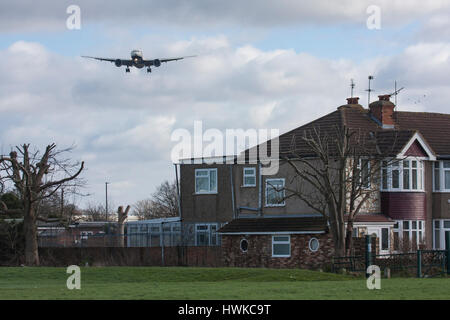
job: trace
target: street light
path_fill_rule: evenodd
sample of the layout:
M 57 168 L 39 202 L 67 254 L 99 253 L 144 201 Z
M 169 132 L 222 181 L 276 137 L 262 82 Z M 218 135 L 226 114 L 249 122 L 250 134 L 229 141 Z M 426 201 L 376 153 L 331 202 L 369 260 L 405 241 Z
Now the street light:
M 105 206 L 106 212 L 106 223 L 108 220 L 108 186 L 109 182 L 105 182 L 106 200 Z

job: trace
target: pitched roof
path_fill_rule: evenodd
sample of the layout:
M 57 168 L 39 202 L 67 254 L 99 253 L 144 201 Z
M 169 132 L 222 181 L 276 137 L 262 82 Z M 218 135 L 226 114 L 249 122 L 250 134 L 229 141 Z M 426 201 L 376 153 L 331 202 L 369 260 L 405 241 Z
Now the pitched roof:
M 302 138 L 306 135 L 309 136 L 317 130 L 321 136 L 336 136 L 337 132 L 345 126 L 351 130 L 358 132 L 359 139 L 363 138 L 366 142 L 371 141 L 376 141 L 378 146 L 383 154 L 397 155 L 410 140 L 416 132 L 420 133 L 429 145 L 438 156 L 446 155 L 450 156 L 450 114 L 394 111 L 395 127 L 389 129 L 383 128 L 373 119 L 368 110 L 357 104 L 340 106 L 337 110 L 304 125 L 289 131 L 279 136 L 279 152 L 281 156 L 287 156 L 293 154 L 301 155 L 305 157 L 316 155 Z M 336 151 L 335 146 L 331 143 L 329 148 L 331 154 Z M 267 148 L 270 154 L 270 142 Z M 264 143 L 258 146 L 267 144 Z
M 267 218 L 262 217 L 260 218 L 239 218 L 233 220 L 218 230 L 219 233 L 228 233 L 245 234 L 252 233 L 254 234 L 271 232 L 274 233 L 278 232 L 295 233 L 295 232 L 302 233 L 322 233 L 327 231 L 327 222 L 325 218 L 321 217 L 293 217 Z
M 410 130 L 415 130 L 420 132 L 430 145 L 434 152 L 439 156 L 450 156 L 450 114 L 419 112 L 412 112 L 398 111 L 394 113 L 396 123 L 399 128 L 407 128 Z
M 368 223 L 390 223 L 394 224 L 396 222 L 387 216 L 382 214 L 357 214 L 354 220 L 354 222 Z M 345 215 L 344 218 L 345 221 L 348 221 L 348 215 Z

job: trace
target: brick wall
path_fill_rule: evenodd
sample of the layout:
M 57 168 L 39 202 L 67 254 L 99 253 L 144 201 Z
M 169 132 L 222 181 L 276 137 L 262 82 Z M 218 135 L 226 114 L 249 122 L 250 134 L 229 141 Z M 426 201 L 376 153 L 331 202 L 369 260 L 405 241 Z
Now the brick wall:
M 291 235 L 291 256 L 287 258 L 276 257 L 272 257 L 272 235 L 250 235 L 245 237 L 238 235 L 224 235 L 222 238 L 222 247 L 224 263 L 225 266 L 244 267 L 290 268 L 318 268 L 329 264 L 334 253 L 334 247 L 330 234 L 319 235 Z M 320 245 L 318 251 L 314 252 L 309 250 L 309 242 L 312 237 L 318 238 Z M 244 237 L 248 242 L 248 248 L 247 252 L 240 251 L 240 242 Z
M 40 259 L 43 266 L 57 266 L 80 265 L 84 266 L 87 262 L 91 266 L 184 266 L 217 267 L 225 266 L 230 267 L 256 267 L 279 268 L 305 268 L 309 269 L 326 268 L 330 266 L 334 251 L 333 242 L 330 234 L 321 235 L 291 235 L 291 256 L 287 258 L 272 257 L 272 235 L 253 235 L 245 237 L 248 241 L 248 251 L 244 253 L 240 249 L 240 242 L 244 237 L 240 235 L 222 235 L 222 247 L 190 247 L 184 246 L 164 248 L 164 265 L 163 261 L 161 247 L 134 247 L 130 248 L 110 247 L 103 247 L 67 248 L 57 247 L 39 248 Z M 354 255 L 364 256 L 365 250 L 365 238 L 354 238 Z M 318 251 L 312 252 L 309 248 L 309 242 L 312 237 L 318 238 L 320 245 Z M 377 247 L 377 240 L 372 238 L 372 246 L 376 253 Z
M 278 268 L 302 268 L 311 269 L 326 268 L 330 266 L 332 258 L 334 254 L 334 247 L 332 238 L 330 234 L 319 234 L 315 235 L 291 235 L 291 253 L 290 257 L 272 257 L 272 235 L 250 235 L 246 236 L 240 235 L 222 235 L 222 242 L 223 264 L 230 267 L 255 267 Z M 354 238 L 354 254 L 364 256 L 365 252 L 365 238 Z M 316 252 L 312 252 L 309 248 L 309 242 L 311 238 L 317 238 L 320 244 L 319 248 Z M 247 252 L 242 252 L 240 248 L 240 241 L 245 238 L 248 242 L 248 248 Z M 375 253 L 377 249 L 377 243 L 376 239 L 372 239 L 372 247 Z

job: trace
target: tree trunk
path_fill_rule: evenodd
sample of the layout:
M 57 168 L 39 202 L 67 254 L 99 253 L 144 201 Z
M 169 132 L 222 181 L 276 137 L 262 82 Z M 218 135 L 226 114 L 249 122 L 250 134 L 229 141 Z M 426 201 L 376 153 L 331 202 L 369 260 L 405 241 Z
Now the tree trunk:
M 35 208 L 31 205 L 27 204 L 24 209 L 24 223 L 23 228 L 24 226 L 25 244 L 25 264 L 28 266 L 39 266 L 39 259 L 38 248 L 37 233 L 35 221 Z
M 347 222 L 346 235 L 346 254 L 347 256 L 351 256 L 352 251 L 353 247 L 353 221 L 348 220 L 350 221 Z

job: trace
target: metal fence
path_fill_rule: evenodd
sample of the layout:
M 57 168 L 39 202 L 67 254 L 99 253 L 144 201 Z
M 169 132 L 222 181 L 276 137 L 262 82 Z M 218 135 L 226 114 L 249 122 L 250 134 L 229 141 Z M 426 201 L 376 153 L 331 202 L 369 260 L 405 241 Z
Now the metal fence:
M 372 253 L 369 264 L 378 266 L 382 270 L 388 268 L 394 272 L 403 272 L 417 275 L 417 277 L 431 277 L 441 275 L 446 272 L 446 251 L 442 250 L 417 250 L 417 252 L 384 254 L 373 254 Z M 333 258 L 332 265 L 333 273 L 343 268 L 352 272 L 366 272 L 368 262 L 366 256 L 347 256 L 345 257 L 337 257 Z
M 104 231 L 84 231 L 65 228 L 60 228 L 48 229 L 38 235 L 38 245 L 41 247 L 159 247 L 182 246 L 221 246 L 221 237 L 217 232 L 220 226 L 216 223 L 205 224 L 193 223 L 169 222 L 171 223 L 144 223 L 127 225 L 125 234 L 120 234 Z

